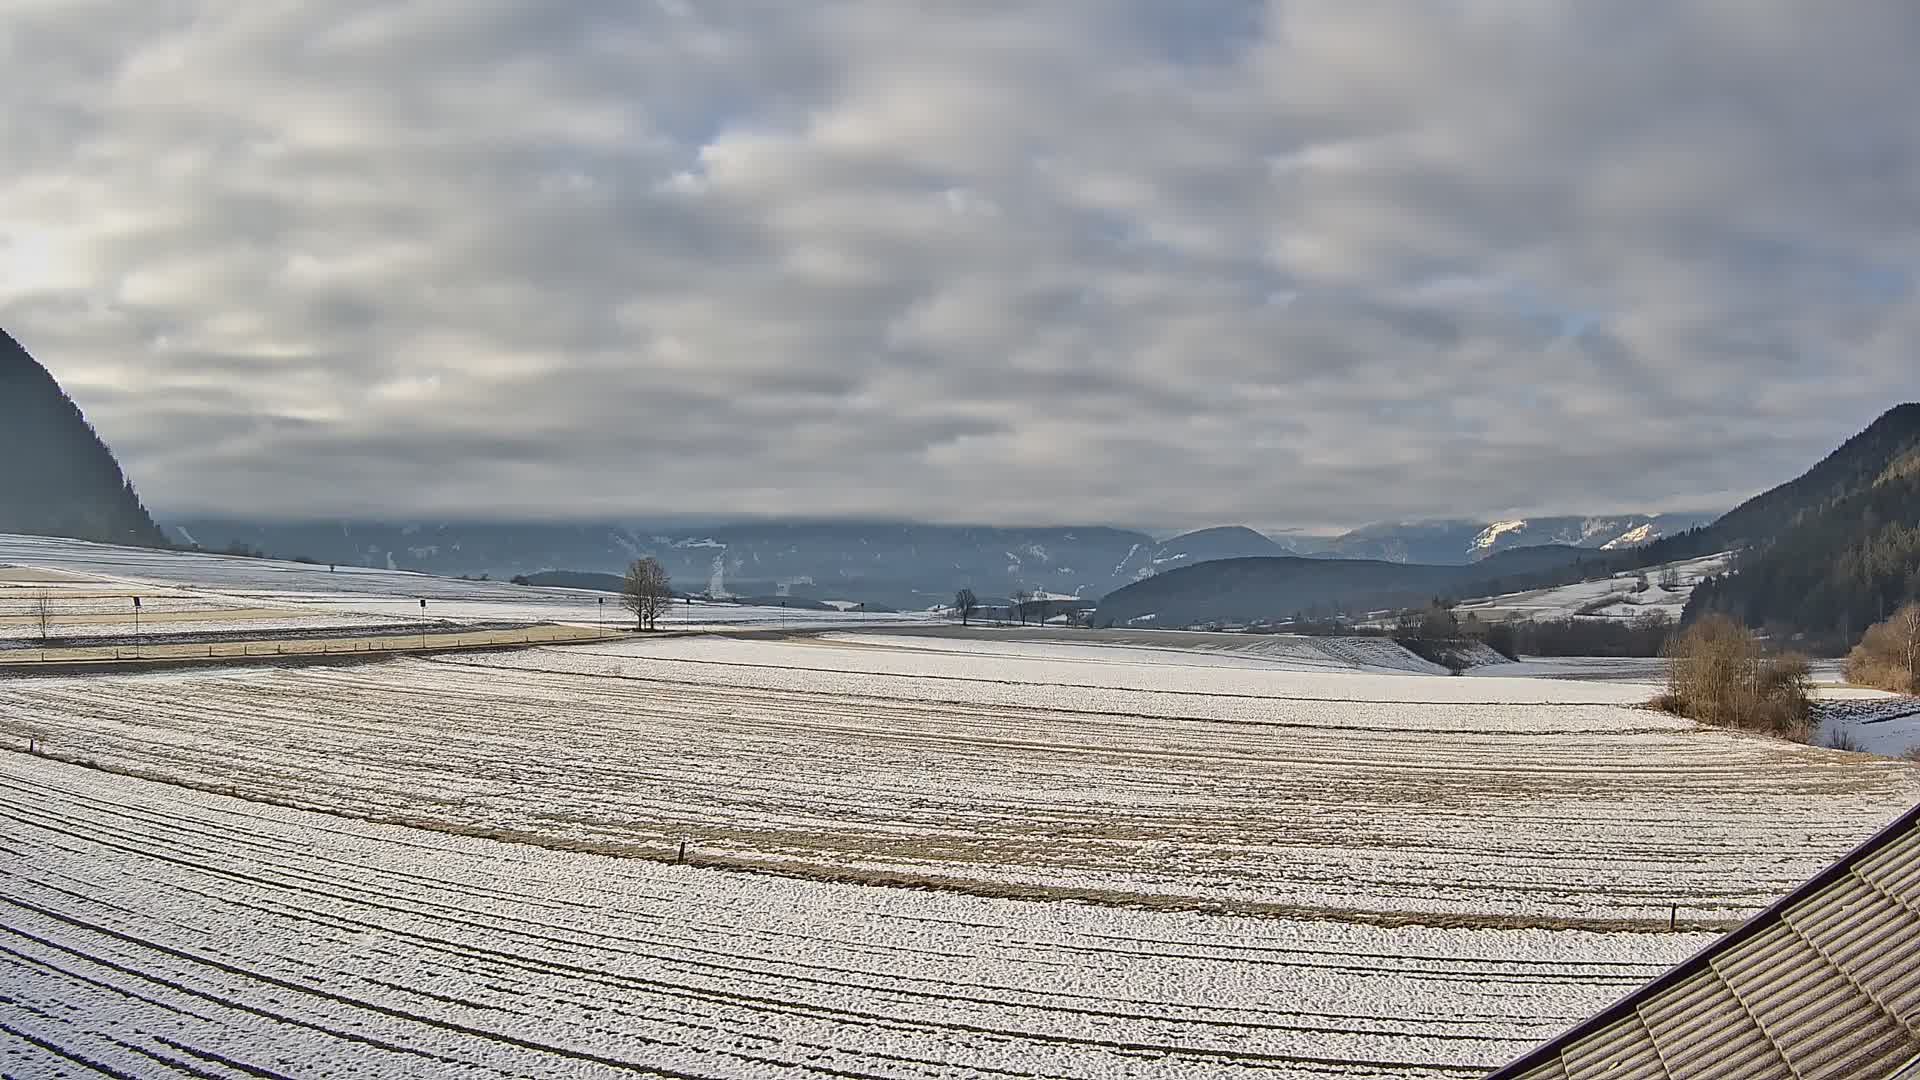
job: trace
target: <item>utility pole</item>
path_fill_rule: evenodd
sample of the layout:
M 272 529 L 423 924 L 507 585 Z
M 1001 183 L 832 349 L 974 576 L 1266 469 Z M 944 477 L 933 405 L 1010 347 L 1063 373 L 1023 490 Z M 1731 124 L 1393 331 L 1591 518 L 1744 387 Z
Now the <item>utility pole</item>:
M 597 598 L 599 615 L 598 614 L 600 628 L 603 636 L 606 634 L 605 615 L 605 598 Z
M 419 603 L 423 618 L 422 629 L 422 650 L 427 649 L 428 632 L 427 625 L 425 621 L 425 614 L 427 606 L 427 602 L 425 598 L 420 598 Z

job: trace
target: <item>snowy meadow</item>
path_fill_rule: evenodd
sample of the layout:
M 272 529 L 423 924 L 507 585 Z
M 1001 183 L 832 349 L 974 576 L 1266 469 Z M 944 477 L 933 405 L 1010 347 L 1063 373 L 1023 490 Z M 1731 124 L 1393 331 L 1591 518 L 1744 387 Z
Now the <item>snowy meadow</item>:
M 0 678 L 0 1073 L 31 1076 L 100 1071 L 132 1076 L 1200 1076 L 1471 1076 L 1524 1050 L 1697 949 L 1920 801 L 1920 768 L 1897 761 L 1714 731 L 1641 708 L 1643 682 L 1584 678 L 1578 664 L 1449 678 L 1388 643 L 1181 634 L 883 628 L 844 623 L 781 634 L 776 627 L 322 666 L 231 666 Z M 9 553 L 21 582 L 62 572 L 143 589 L 170 586 L 182 615 L 289 606 L 367 619 L 408 598 L 379 570 L 349 576 L 366 590 L 327 592 L 325 567 L 195 583 L 198 566 L 68 549 L 40 563 Z M 545 600 L 509 586 L 434 580 L 432 606 L 474 605 L 476 619 Z

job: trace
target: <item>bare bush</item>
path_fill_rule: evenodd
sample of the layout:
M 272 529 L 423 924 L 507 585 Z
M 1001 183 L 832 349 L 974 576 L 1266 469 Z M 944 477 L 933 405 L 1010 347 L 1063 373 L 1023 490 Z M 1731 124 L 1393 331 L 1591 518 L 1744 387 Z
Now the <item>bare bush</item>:
M 1759 731 L 1798 741 L 1808 741 L 1812 730 L 1811 678 L 1808 660 L 1795 654 L 1766 655 L 1758 639 L 1747 627 L 1724 615 L 1708 615 L 1672 639 L 1666 649 L 1669 671 L 1668 691 L 1653 701 L 1656 707 L 1709 724 Z
M 1849 655 L 1845 667 L 1845 676 L 1849 682 L 1904 694 L 1920 694 L 1920 603 L 1910 603 L 1898 610 L 1888 619 L 1871 627 Z
M 1863 752 L 1863 747 L 1851 732 L 1842 729 L 1833 731 L 1824 738 L 1824 746 L 1832 749 L 1850 752 Z

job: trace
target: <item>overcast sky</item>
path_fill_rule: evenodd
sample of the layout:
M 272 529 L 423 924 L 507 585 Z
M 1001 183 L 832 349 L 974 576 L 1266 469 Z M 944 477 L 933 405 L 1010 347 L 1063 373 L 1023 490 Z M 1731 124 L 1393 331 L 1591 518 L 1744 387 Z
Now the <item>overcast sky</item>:
M 0 322 L 62 379 L 160 510 L 399 517 L 792 513 L 1035 523 L 1346 525 L 1377 519 L 1722 507 L 1798 472 L 1893 403 L 1920 396 L 1920 65 L 1920 5 L 1908 0 L 1270 0 L 878 0 L 842 3 L 783 0 L 0 0 Z

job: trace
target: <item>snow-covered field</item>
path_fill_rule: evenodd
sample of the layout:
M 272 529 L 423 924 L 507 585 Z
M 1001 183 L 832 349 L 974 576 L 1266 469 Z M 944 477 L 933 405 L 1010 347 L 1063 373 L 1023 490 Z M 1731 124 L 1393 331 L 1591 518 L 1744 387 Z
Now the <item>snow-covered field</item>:
M 1701 558 L 1652 567 L 1643 572 L 1649 587 L 1639 592 L 1636 573 L 1624 572 L 1604 579 L 1556 587 L 1464 601 L 1455 610 L 1462 617 L 1472 612 L 1484 620 L 1529 619 L 1539 620 L 1564 619 L 1583 615 L 1616 619 L 1630 619 L 1658 612 L 1677 622 L 1695 586 L 1704 578 L 1723 572 L 1731 561 L 1731 552 Z M 1658 584 L 1668 569 L 1677 577 L 1676 587 L 1670 590 Z
M 1025 901 L 816 882 L 560 852 L 357 822 L 160 785 L 10 754 L 0 769 L 0 1072 L 10 1076 L 491 1078 L 714 1077 L 1467 1077 L 1523 1051 L 1705 943 L 1706 935 L 1395 928 Z
M 41 740 L 48 753 L 243 795 L 440 828 L 660 856 L 684 839 L 709 858 L 812 876 L 929 884 L 979 892 L 1470 925 L 1663 924 L 1671 904 L 1691 919 L 1728 920 L 1754 911 L 1920 797 L 1920 772 L 1909 765 L 1718 733 L 1623 704 L 1639 696 L 1633 685 L 1280 670 L 1261 660 L 1103 663 L 1058 658 L 1047 645 L 983 641 L 980 652 L 924 648 L 924 638 L 875 636 L 838 641 L 764 641 L 692 637 L 393 662 L 369 667 L 30 679 L 0 693 L 0 733 Z
M 1031 627 L 1000 627 L 963 632 L 949 626 L 897 630 L 888 646 L 979 656 L 1048 657 L 1079 662 L 1124 665 L 1145 662 L 1157 665 L 1220 666 L 1268 670 L 1339 672 L 1445 674 L 1447 670 L 1415 655 L 1390 640 L 1380 638 L 1113 629 L 1092 630 Z M 876 644 L 872 637 L 843 634 L 830 637 L 838 642 Z
M 836 632 L 807 637 L 701 635 L 406 659 L 348 667 L 250 667 L 0 679 L 0 1076 L 736 1077 L 1473 1076 L 1591 1012 L 1797 884 L 1920 798 L 1920 767 L 1897 761 L 1716 732 L 1643 709 L 1644 673 L 1587 662 L 1511 665 L 1472 679 L 1441 676 L 1390 642 L 1166 633 L 867 628 L 846 616 L 804 612 Z M 0 538 L 1 616 L 33 618 L 34 590 L 57 588 L 111 622 L 125 587 L 189 622 L 248 610 L 398 621 L 426 595 L 429 618 L 531 619 L 530 609 L 598 614 L 591 594 L 262 562 Z M 1882 698 L 1859 695 L 1839 715 L 1861 733 L 1900 724 Z
M 506 582 L 469 580 L 371 568 L 323 565 L 222 555 L 113 546 L 65 539 L 0 534 L 0 605 L 0 613 L 26 614 L 44 591 L 64 608 L 66 593 L 90 594 L 88 609 L 130 614 L 130 596 L 139 593 L 145 605 L 152 589 L 162 589 L 166 599 L 194 599 L 208 612 L 229 608 L 287 608 L 291 621 L 312 620 L 313 625 L 353 625 L 351 619 L 388 621 L 416 619 L 478 623 L 535 622 L 620 627 L 632 621 L 612 595 L 584 590 L 519 586 Z M 677 601 L 659 618 L 660 629 L 853 627 L 925 622 L 925 613 L 877 614 Z

